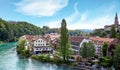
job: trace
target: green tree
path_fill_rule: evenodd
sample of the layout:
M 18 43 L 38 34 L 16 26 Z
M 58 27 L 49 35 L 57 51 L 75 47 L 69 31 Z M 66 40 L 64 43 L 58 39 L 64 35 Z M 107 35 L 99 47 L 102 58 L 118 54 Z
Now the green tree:
M 61 24 L 60 35 L 61 35 L 60 38 L 60 47 L 61 45 L 60 49 L 60 53 L 63 58 L 64 61 L 66 61 L 66 57 L 68 53 L 67 52 L 69 51 L 65 50 L 69 48 L 67 47 L 68 41 L 68 29 L 66 27 L 66 23 L 65 19 L 63 19 Z
M 84 58 L 89 58 L 94 56 L 95 54 L 95 48 L 92 42 L 87 42 L 89 43 L 85 42 L 81 45 L 83 46 L 80 48 L 80 55 Z
M 116 34 L 116 38 L 120 40 L 120 34 Z
M 31 24 L 27 22 L 11 22 L 0 19 L 0 41 L 7 42 L 16 41 L 20 36 L 28 34 L 31 35 L 38 35 L 42 33 L 41 28 Z
M 17 53 L 19 54 L 26 48 L 24 48 L 26 41 L 27 40 L 19 40 L 17 46 Z
M 89 53 L 88 57 L 92 57 L 95 56 L 95 48 L 94 44 L 90 41 L 89 43 L 88 41 L 88 46 L 89 50 L 88 55 Z
M 120 64 L 120 44 L 118 45 L 117 45 L 115 50 L 114 51 L 114 55 L 113 59 L 115 70 L 116 70 L 120 69 L 118 68 Z
M 102 53 L 104 57 L 107 56 L 107 50 L 108 44 L 106 43 L 105 42 L 102 46 Z
M 70 55 L 74 53 L 73 52 L 71 48 L 70 47 L 70 43 L 68 41 L 66 48 L 66 60 L 68 61 Z
M 116 37 L 116 33 L 115 26 L 112 26 L 111 31 L 111 37 L 114 38 Z
M 88 47 L 87 42 L 85 42 L 81 45 L 83 46 L 80 48 L 80 53 L 83 58 L 87 58 L 88 56 Z
M 27 57 L 31 56 L 29 48 L 29 46 L 26 50 L 25 48 L 26 40 L 24 40 L 20 39 L 18 42 L 17 46 L 16 50 L 17 48 L 17 53 L 26 57 Z

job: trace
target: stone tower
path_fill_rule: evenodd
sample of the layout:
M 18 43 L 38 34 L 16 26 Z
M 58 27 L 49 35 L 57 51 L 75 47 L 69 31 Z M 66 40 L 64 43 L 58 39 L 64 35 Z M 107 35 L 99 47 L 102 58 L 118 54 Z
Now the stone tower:
M 119 24 L 117 13 L 116 11 L 115 21 L 114 22 L 115 28 L 118 28 Z

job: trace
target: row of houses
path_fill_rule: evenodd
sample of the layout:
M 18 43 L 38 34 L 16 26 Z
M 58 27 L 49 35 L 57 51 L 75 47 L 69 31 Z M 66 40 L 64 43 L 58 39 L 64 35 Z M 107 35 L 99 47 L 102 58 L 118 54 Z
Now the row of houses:
M 48 52 L 53 53 L 53 49 L 55 48 L 51 47 L 51 44 L 55 47 L 57 41 L 55 40 L 58 39 L 59 39 L 60 35 L 56 33 L 50 33 L 52 34 L 47 34 L 43 36 L 39 35 L 25 35 L 20 37 L 20 40 L 26 40 L 25 49 L 28 49 L 28 47 L 30 51 L 34 54 L 39 54 Z
M 50 52 L 48 53 L 54 54 L 53 52 L 58 46 L 60 42 L 60 35 L 56 33 L 50 33 L 52 34 L 47 34 L 43 36 L 38 35 L 32 36 L 34 35 L 25 35 L 19 38 L 21 39 L 25 39 L 27 41 L 25 45 L 26 50 L 27 49 L 29 48 L 31 52 L 32 51 L 33 54 L 38 54 L 45 53 Z M 81 48 L 83 43 L 86 42 L 92 41 L 94 45 L 96 50 L 95 53 L 96 55 L 101 56 L 102 56 L 102 46 L 104 42 L 105 44 L 105 41 L 108 45 L 108 50 L 107 52 L 110 57 L 112 53 L 112 49 L 110 48 L 115 47 L 113 46 L 117 43 L 117 39 L 113 38 L 108 38 L 92 37 L 85 37 L 79 36 L 77 37 L 73 36 L 69 36 L 69 41 L 71 45 L 71 48 L 73 51 L 74 52 L 72 56 L 71 54 L 70 60 L 73 61 L 75 61 L 76 56 L 80 55 L 80 48 Z

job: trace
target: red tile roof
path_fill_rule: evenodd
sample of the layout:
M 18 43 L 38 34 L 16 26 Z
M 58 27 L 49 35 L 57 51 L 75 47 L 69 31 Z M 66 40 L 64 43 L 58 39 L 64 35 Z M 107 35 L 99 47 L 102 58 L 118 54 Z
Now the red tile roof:
M 103 44 L 105 42 L 109 44 L 111 44 L 114 40 L 115 42 L 115 38 L 106 38 L 94 37 L 89 37 L 90 41 L 91 40 L 96 44 Z
M 60 38 L 60 34 L 54 33 L 50 33 L 52 34 L 45 34 L 44 37 L 55 38 Z
M 40 38 L 42 36 L 38 35 L 24 35 L 26 40 L 30 41 L 34 41 Z
M 84 38 L 79 36 L 77 37 L 73 36 L 69 36 L 69 40 L 70 42 L 74 42 L 81 43 Z

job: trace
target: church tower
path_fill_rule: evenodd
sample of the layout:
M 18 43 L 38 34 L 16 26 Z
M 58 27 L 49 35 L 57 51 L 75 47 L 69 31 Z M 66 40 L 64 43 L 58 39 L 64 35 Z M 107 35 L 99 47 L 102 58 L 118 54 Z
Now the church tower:
M 115 27 L 118 27 L 119 25 L 118 16 L 117 15 L 117 11 L 116 14 L 114 23 Z

